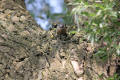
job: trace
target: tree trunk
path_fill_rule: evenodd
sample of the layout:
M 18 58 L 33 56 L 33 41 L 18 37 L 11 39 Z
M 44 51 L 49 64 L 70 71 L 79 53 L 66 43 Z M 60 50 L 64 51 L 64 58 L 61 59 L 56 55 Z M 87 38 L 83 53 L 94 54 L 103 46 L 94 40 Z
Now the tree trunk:
M 48 46 L 43 46 L 44 44 L 47 45 L 46 44 L 44 40 L 48 39 L 46 37 L 45 31 L 42 31 L 34 21 L 26 10 L 22 7 L 16 3 L 11 0 L 0 0 L 0 80 L 28 80 L 32 79 L 35 80 L 37 75 L 39 71 L 40 70 L 45 67 L 47 60 L 44 54 L 45 51 L 47 51 Z M 45 50 L 41 49 L 44 48 Z
M 105 67 L 96 64 L 95 60 L 92 58 L 93 52 L 92 47 L 87 42 L 81 41 L 81 38 L 83 38 L 83 35 L 79 34 L 79 33 L 72 36 L 69 35 L 69 40 L 61 40 L 57 38 L 55 30 L 52 30 L 47 32 L 41 29 L 36 23 L 26 10 L 25 7 L 23 0 L 0 0 L 0 80 L 79 80 L 95 80 L 93 79 L 101 80 L 107 77 L 108 76 L 107 72 L 107 68 L 105 68 L 107 64 L 104 65 Z M 109 69 L 112 69 L 116 67 L 110 67 L 109 65 Z M 103 75 L 102 79 L 98 76 Z M 78 65 L 77 68 L 74 64 Z M 112 74 L 115 72 L 111 73 Z

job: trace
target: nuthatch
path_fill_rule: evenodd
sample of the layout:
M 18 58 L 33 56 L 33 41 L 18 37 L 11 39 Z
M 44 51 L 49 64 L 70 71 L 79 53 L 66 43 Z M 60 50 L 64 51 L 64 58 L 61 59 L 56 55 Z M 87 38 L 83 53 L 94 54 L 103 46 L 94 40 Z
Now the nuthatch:
M 66 26 L 62 24 L 58 24 L 57 27 L 57 35 L 60 35 L 67 36 L 67 33 Z
M 67 32 L 66 25 L 62 24 L 57 24 L 53 25 L 54 27 L 55 29 L 56 27 L 56 31 L 57 35 L 67 36 Z

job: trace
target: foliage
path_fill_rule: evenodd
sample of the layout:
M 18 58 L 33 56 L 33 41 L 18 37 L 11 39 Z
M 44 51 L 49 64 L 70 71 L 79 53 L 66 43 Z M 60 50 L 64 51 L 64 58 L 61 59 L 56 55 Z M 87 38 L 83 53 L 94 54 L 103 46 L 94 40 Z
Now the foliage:
M 84 30 L 86 32 L 87 36 L 86 36 L 88 40 L 90 40 L 92 44 L 96 42 L 101 44 L 103 47 L 97 52 L 99 53 L 95 54 L 101 57 L 100 54 L 103 55 L 102 59 L 105 55 L 105 57 L 108 55 L 115 53 L 116 55 L 120 55 L 120 41 L 119 43 L 120 39 L 120 22 L 118 18 L 119 17 L 119 13 L 120 11 L 115 9 L 118 9 L 114 6 L 119 5 L 116 3 L 120 3 L 113 0 L 101 0 L 103 1 L 95 0 L 75 0 L 69 4 L 75 6 L 72 10 L 72 12 L 74 16 L 75 21 L 79 30 Z M 84 23 L 84 27 L 80 25 L 83 25 Z
M 120 76 L 116 74 L 115 73 L 113 77 L 110 77 L 106 80 L 120 80 Z

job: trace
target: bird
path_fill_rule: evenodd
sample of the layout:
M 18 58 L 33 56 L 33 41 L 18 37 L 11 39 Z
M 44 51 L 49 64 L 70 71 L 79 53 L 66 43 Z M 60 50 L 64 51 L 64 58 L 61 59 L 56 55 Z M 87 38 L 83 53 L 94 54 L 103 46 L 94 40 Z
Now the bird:
M 67 36 L 67 29 L 66 25 L 62 24 L 57 24 L 56 31 L 57 35 L 63 36 Z

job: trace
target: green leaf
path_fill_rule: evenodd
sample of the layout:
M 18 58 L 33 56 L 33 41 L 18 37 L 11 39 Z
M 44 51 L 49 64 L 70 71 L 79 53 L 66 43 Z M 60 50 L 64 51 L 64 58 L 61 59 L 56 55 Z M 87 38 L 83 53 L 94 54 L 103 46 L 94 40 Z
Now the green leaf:
M 75 34 L 78 32 L 76 31 L 70 31 L 69 34 L 72 34 L 70 35 Z

